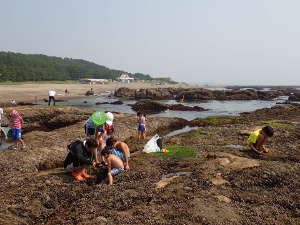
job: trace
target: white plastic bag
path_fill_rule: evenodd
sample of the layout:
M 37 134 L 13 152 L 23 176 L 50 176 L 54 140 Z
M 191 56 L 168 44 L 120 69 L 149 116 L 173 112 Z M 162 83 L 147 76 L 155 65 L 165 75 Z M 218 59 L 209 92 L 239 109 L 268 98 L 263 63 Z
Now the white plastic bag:
M 157 134 L 151 138 L 146 144 L 144 147 L 143 152 L 149 153 L 154 152 L 159 152 L 161 151 L 158 145 L 157 144 L 157 140 L 160 138 L 158 134 Z

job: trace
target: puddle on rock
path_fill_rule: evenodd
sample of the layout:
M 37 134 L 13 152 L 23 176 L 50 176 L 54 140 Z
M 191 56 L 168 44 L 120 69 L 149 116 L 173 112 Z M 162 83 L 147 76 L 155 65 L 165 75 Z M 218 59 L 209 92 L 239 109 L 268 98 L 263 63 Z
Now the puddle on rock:
M 165 137 L 169 137 L 184 133 L 194 130 L 198 129 L 200 127 L 195 127 L 185 126 L 185 127 L 181 129 L 175 130 L 165 135 Z
M 243 145 L 235 144 L 228 144 L 224 146 L 228 148 L 241 149 L 245 147 Z
M 8 149 L 15 143 L 11 142 L 3 142 L 0 146 L 0 152 Z
M 177 176 L 175 177 L 179 176 L 190 175 L 193 173 L 191 172 L 177 172 L 175 173 L 171 173 L 163 175 L 162 174 L 162 179 L 167 178 L 174 177 Z

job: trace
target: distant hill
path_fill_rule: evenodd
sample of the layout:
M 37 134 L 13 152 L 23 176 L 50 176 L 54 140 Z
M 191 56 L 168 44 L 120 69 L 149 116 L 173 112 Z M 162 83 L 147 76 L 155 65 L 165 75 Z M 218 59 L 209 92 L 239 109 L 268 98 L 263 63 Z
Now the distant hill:
M 81 59 L 63 58 L 43 55 L 14 53 L 10 52 L 0 52 L 0 81 L 40 81 L 63 80 L 76 80 L 80 78 L 88 78 L 111 79 L 115 80 L 120 74 L 128 72 L 119 70 L 115 70 L 87 61 Z M 152 80 L 151 76 L 140 73 L 136 73 L 134 74 L 128 73 L 130 76 L 140 80 Z

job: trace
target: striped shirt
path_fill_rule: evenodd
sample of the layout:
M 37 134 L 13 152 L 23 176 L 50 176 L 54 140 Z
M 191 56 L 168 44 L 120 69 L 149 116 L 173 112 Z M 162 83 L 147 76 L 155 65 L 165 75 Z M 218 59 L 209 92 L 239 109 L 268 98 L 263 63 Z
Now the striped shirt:
M 23 125 L 23 121 L 22 117 L 18 115 L 19 116 L 14 116 L 12 119 L 12 124 L 13 128 L 17 129 L 21 129 Z

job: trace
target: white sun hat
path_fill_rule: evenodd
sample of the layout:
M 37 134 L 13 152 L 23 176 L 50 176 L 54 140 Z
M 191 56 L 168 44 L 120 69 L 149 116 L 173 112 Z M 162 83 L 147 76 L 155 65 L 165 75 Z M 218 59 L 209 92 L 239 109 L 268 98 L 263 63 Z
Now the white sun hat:
M 107 118 L 106 123 L 107 124 L 111 126 L 113 124 L 114 116 L 111 112 L 107 112 L 106 114 Z

